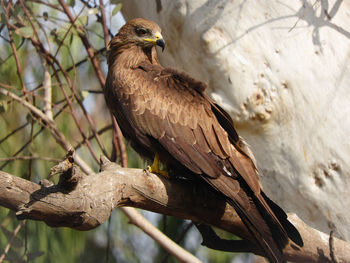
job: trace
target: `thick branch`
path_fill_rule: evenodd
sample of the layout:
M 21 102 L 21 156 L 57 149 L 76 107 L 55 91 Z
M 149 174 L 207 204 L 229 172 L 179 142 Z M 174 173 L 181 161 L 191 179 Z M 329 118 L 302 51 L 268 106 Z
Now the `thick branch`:
M 41 220 L 54 227 L 65 226 L 81 230 L 88 230 L 96 227 L 108 219 L 112 210 L 121 206 L 130 206 L 165 214 L 188 219 L 220 228 L 235 234 L 246 240 L 252 240 L 248 232 L 232 207 L 227 204 L 223 198 L 200 181 L 174 180 L 167 180 L 152 174 L 148 175 L 141 169 L 122 168 L 114 163 L 104 162 L 101 173 L 86 176 L 80 173 L 79 169 L 70 169 L 75 172 L 67 179 L 61 179 L 59 184 L 45 187 L 0 171 L 0 205 L 4 206 L 16 211 L 19 219 L 28 219 Z M 331 262 L 328 236 L 308 226 L 295 215 L 290 215 L 289 220 L 299 229 L 304 241 L 304 247 L 300 248 L 293 244 L 289 244 L 284 251 L 286 258 L 291 261 L 298 262 Z M 337 257 L 339 262 L 350 262 L 350 245 L 344 241 L 334 238 L 333 251 Z M 68 187 L 64 182 L 69 184 L 69 180 L 74 182 L 73 187 Z M 249 251 L 259 253 L 258 249 L 252 247 Z M 246 247 L 241 249 L 247 251 Z

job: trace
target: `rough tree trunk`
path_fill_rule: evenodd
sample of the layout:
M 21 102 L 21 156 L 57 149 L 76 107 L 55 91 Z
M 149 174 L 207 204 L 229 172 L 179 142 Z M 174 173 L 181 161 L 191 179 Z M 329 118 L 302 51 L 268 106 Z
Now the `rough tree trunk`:
M 156 21 L 162 27 L 167 46 L 161 57 L 163 64 L 179 68 L 208 83 L 212 97 L 227 109 L 233 118 L 240 133 L 250 144 L 256 156 L 260 170 L 265 191 L 285 209 L 295 213 L 311 225 L 325 232 L 335 228 L 337 235 L 350 241 L 350 201 L 349 197 L 350 181 L 350 143 L 348 137 L 350 133 L 349 101 L 350 85 L 349 63 L 350 49 L 350 34 L 348 25 L 350 25 L 350 2 L 340 0 L 334 1 L 320 0 L 290 1 L 286 0 L 272 1 L 181 0 L 162 0 L 134 1 L 128 0 L 123 3 L 123 13 L 127 19 L 135 17 L 145 17 Z

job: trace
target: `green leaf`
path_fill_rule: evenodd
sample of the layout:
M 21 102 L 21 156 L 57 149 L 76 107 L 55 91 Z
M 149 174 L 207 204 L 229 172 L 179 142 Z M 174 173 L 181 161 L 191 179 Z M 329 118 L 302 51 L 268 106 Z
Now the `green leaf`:
M 74 7 L 75 5 L 75 0 L 68 0 L 67 2 L 70 7 Z
M 112 12 L 112 16 L 116 15 L 121 9 L 122 8 L 122 4 L 120 3 L 118 4 L 114 7 L 114 8 Z
M 0 113 L 3 113 L 7 111 L 8 109 L 8 103 L 5 101 L 0 101 Z
M 40 251 L 35 251 L 37 252 L 30 252 L 27 254 L 27 258 L 29 262 L 30 261 L 34 259 L 43 255 L 44 255 L 44 252 Z
M 83 15 L 79 17 L 78 20 L 82 26 L 83 26 L 87 25 L 88 21 L 88 16 L 87 15 Z
M 85 90 L 81 90 L 80 93 L 80 95 L 83 99 L 84 100 L 88 97 L 89 93 L 89 92 Z
M 27 113 L 26 116 L 26 120 L 27 122 L 31 122 L 33 119 L 32 115 L 29 113 Z
M 15 8 L 13 13 L 13 17 L 17 17 L 21 12 L 23 14 L 24 13 L 23 9 L 21 5 L 17 4 Z
M 3 24 L 7 24 L 7 19 L 4 13 L 1 13 L 1 23 Z
M 70 40 L 69 38 L 70 47 L 72 45 L 74 38 L 74 34 L 70 34 Z
M 43 12 L 43 17 L 46 22 L 48 19 L 48 12 L 44 11 L 46 12 Z
M 29 38 L 32 37 L 34 32 L 33 33 L 33 28 L 30 26 L 24 26 L 26 27 L 17 28 L 15 31 L 16 34 L 25 38 Z

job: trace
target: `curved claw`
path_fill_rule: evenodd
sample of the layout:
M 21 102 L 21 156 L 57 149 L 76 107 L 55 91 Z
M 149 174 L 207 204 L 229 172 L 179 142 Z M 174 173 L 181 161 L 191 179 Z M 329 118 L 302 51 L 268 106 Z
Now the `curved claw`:
M 158 154 L 155 154 L 154 161 L 153 159 L 153 164 L 151 166 L 147 166 L 147 168 L 145 170 L 148 175 L 150 174 L 148 173 L 154 173 L 162 176 L 168 179 L 170 178 L 169 174 L 167 170 L 161 170 L 159 166 L 159 158 Z

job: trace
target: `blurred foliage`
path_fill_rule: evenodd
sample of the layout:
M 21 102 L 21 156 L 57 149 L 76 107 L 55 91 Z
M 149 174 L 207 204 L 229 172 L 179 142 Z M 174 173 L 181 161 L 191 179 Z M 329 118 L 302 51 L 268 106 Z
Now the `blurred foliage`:
M 103 153 L 104 149 L 108 156 L 112 156 L 112 139 L 111 118 L 105 106 L 103 94 L 96 92 L 102 90 L 97 75 L 81 39 L 82 35 L 86 36 L 100 63 L 102 71 L 106 74 L 105 49 L 101 9 L 96 1 L 80 1 L 70 0 L 65 2 L 74 18 L 74 25 L 69 19 L 59 1 L 1 1 L 0 20 L 0 88 L 5 89 L 19 96 L 41 110 L 45 107 L 44 71 L 48 71 L 50 75 L 52 98 L 51 105 L 55 123 L 70 143 L 77 148 L 77 153 L 97 172 L 98 164 L 94 157 Z M 167 257 L 166 253 L 149 237 L 140 230 L 128 224 L 128 218 L 118 210 L 114 212 L 110 220 L 110 224 L 106 223 L 94 230 L 87 232 L 81 232 L 66 228 L 51 228 L 41 222 L 31 221 L 22 222 L 17 220 L 14 213 L 0 206 L 0 257 L 8 249 L 4 262 L 102 262 L 177 262 L 171 257 Z M 37 182 L 47 177 L 51 167 L 65 156 L 66 150 L 59 146 L 48 129 L 20 103 L 0 95 L 0 170 Z M 189 232 L 192 236 L 185 234 L 179 243 L 206 262 L 231 262 L 233 254 L 214 251 L 200 247 L 201 238 L 197 231 L 192 227 Z M 144 211 L 143 214 L 174 240 L 178 240 L 189 222 Z M 114 0 L 105 5 L 106 25 L 109 30 L 109 38 L 117 31 L 122 22 L 119 11 L 123 8 L 119 0 Z M 127 147 L 129 167 L 145 167 L 145 164 L 131 148 Z M 101 145 L 97 141 L 93 131 L 104 131 L 99 134 Z M 88 113 L 94 124 L 90 125 L 84 112 Z M 90 150 L 87 144 L 87 140 L 91 143 Z M 66 102 L 68 97 L 72 106 Z M 84 102 L 81 106 L 78 99 Z M 69 82 L 65 77 L 65 73 L 69 78 Z M 83 138 L 92 136 L 89 140 Z

